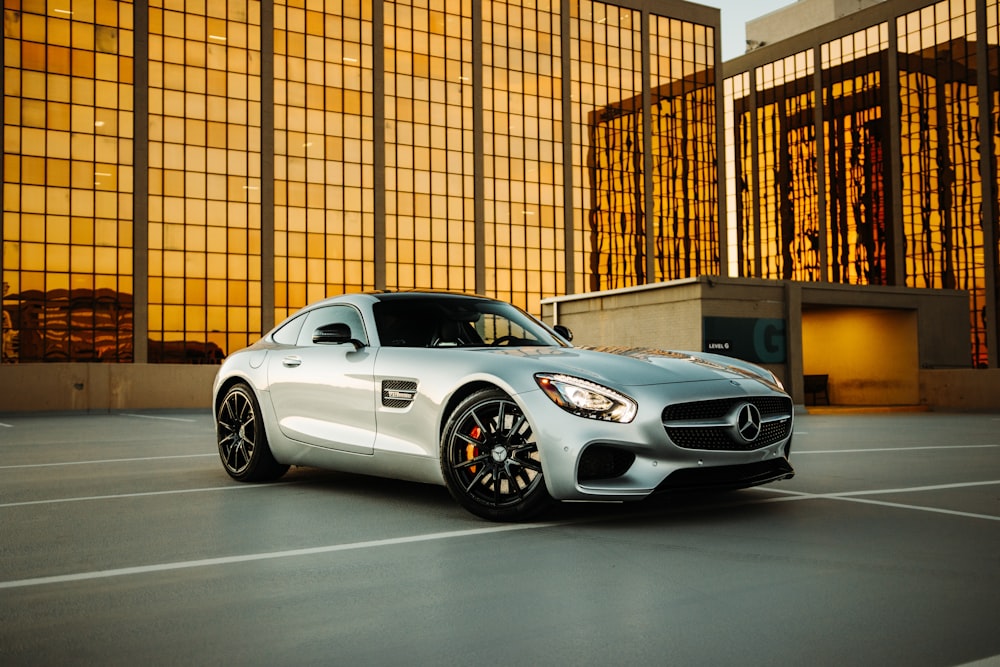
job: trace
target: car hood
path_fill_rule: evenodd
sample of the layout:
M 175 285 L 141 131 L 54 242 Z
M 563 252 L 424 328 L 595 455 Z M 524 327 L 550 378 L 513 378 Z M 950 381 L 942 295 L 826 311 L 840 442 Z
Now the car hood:
M 726 379 L 751 379 L 760 381 L 772 388 L 777 389 L 766 371 L 745 362 L 717 355 L 643 348 L 601 346 L 603 347 L 541 348 L 526 347 L 500 350 L 488 350 L 487 353 L 507 355 L 516 358 L 530 359 L 538 371 L 560 372 L 584 377 L 612 385 L 631 386 L 686 382 L 697 382 Z

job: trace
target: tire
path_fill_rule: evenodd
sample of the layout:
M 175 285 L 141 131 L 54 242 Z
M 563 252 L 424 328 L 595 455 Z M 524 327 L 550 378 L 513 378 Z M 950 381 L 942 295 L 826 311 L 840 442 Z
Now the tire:
M 216 415 L 216 430 L 220 458 L 227 473 L 234 479 L 245 482 L 261 482 L 270 481 L 281 477 L 290 467 L 276 462 L 269 447 L 258 401 L 249 386 L 243 383 L 236 383 L 226 392 Z
M 458 503 L 475 515 L 494 521 L 522 521 L 535 517 L 553 502 L 545 486 L 540 458 L 531 426 L 516 403 L 500 389 L 491 388 L 475 392 L 463 400 L 449 417 L 442 435 L 440 453 L 442 471 L 448 490 Z

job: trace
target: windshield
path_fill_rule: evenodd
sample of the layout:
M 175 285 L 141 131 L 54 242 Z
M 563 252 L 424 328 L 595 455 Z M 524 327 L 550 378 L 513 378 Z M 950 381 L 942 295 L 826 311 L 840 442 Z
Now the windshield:
M 512 305 L 492 300 L 450 295 L 393 295 L 374 304 L 373 308 L 379 338 L 383 346 L 402 347 L 473 347 L 496 346 L 567 346 L 544 325 Z

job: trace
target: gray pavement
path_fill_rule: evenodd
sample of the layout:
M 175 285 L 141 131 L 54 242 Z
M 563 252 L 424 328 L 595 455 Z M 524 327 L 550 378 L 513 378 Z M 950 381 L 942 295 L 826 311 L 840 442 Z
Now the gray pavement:
M 404 665 L 951 665 L 1000 663 L 1000 415 L 919 413 L 798 415 L 796 425 L 793 480 L 719 496 L 669 498 L 635 505 L 563 505 L 537 524 L 496 526 L 461 511 L 443 488 L 298 468 L 274 485 L 240 485 L 227 478 L 215 456 L 211 415 L 199 411 L 100 415 L 0 415 L 0 665 L 102 664 Z

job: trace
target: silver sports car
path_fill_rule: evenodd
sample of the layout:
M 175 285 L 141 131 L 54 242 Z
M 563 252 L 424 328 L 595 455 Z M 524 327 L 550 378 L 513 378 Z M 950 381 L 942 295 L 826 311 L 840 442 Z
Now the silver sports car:
M 343 295 L 312 304 L 292 316 L 251 346 L 227 357 L 213 385 L 219 455 L 229 476 L 245 482 L 278 479 L 292 464 L 446 485 L 452 496 L 470 512 L 491 520 L 522 520 L 536 515 L 553 500 L 633 501 L 667 489 L 740 488 L 792 477 L 794 472 L 788 461 L 793 428 L 793 404 L 775 377 L 762 368 L 723 356 L 642 349 L 588 349 L 571 346 L 568 329 L 551 328 L 510 304 L 483 297 L 452 294 L 405 292 Z

